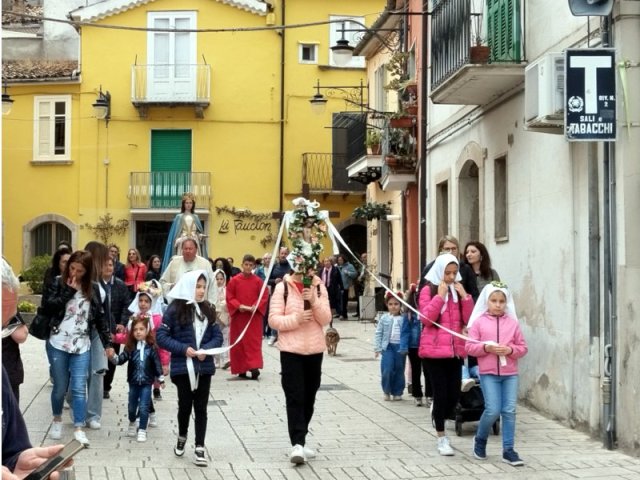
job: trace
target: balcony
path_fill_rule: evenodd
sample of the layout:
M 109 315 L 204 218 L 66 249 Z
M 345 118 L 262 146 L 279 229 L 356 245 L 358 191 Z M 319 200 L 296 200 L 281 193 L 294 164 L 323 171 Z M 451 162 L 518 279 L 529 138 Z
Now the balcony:
M 341 195 L 358 194 L 364 194 L 365 186 L 359 183 L 351 181 L 347 174 L 347 156 L 328 153 L 304 153 L 302 156 L 302 195 L 308 198 L 312 194 L 320 194 L 324 195 L 335 194 Z
M 211 199 L 211 172 L 163 171 L 165 172 L 130 172 L 130 179 L 128 196 L 130 201 L 130 209 L 134 210 L 139 209 L 147 210 L 152 209 L 177 209 L 181 208 L 182 195 L 186 192 L 190 192 L 195 195 L 197 208 L 208 210 Z
M 485 105 L 512 90 L 524 88 L 524 79 L 525 55 L 522 38 L 521 0 L 487 0 L 484 11 L 472 13 L 470 0 L 443 0 L 432 10 L 431 53 L 432 72 L 430 97 L 435 104 Z M 471 46 L 486 38 L 484 45 L 489 47 L 489 59 L 478 59 Z
M 410 123 L 413 126 L 402 128 L 389 128 L 389 123 L 382 131 L 382 152 L 383 164 L 381 170 L 381 174 L 380 185 L 383 191 L 389 191 L 402 190 L 406 189 L 407 185 L 416 181 L 417 151 L 417 144 L 415 134 L 415 124 Z
M 154 65 L 133 65 L 131 72 L 131 100 L 142 119 L 147 117 L 149 107 L 153 106 L 166 107 L 173 107 L 184 106 L 193 107 L 197 118 L 204 118 L 204 109 L 210 105 L 211 67 L 206 64 L 158 64 Z

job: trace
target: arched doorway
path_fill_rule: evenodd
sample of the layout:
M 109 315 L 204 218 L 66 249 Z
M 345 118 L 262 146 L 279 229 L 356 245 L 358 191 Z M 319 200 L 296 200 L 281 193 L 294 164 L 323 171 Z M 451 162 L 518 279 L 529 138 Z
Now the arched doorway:
M 353 253 L 359 257 L 361 254 L 367 252 L 367 242 L 366 233 L 367 235 L 366 225 L 355 223 L 348 225 L 340 230 L 340 234 Z M 340 252 L 347 253 L 345 248 L 339 244 Z
M 479 228 L 479 170 L 477 164 L 472 160 L 467 160 L 464 164 L 460 172 L 458 180 L 458 200 L 459 212 L 458 216 L 459 222 L 458 229 L 461 248 L 470 240 L 478 240 L 480 235 Z

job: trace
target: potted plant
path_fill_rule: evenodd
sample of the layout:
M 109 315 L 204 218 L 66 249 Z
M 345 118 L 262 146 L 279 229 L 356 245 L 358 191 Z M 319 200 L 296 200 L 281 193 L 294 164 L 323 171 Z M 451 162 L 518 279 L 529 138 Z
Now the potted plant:
M 34 303 L 24 300 L 19 302 L 17 306 L 17 310 L 25 323 L 29 325 L 33 319 L 36 313 L 37 307 Z
M 405 112 L 398 112 L 391 115 L 389 122 L 389 126 L 392 128 L 412 128 L 415 124 L 416 121 L 415 116 L 410 115 Z
M 391 56 L 385 66 L 386 70 L 390 73 L 391 80 L 384 88 L 387 90 L 393 90 L 400 91 L 404 83 L 408 80 L 407 69 L 407 61 L 409 57 L 409 52 L 396 51 Z
M 380 155 L 381 151 L 381 142 L 382 138 L 381 132 L 377 129 L 371 128 L 367 130 L 366 140 L 365 143 L 370 155 Z
M 352 214 L 353 217 L 359 219 L 365 219 L 370 221 L 374 219 L 381 220 L 385 220 L 391 212 L 390 202 L 383 203 L 375 202 L 368 202 L 364 204 L 355 208 Z
M 485 40 L 482 35 L 483 29 L 483 17 L 485 7 L 484 0 L 473 0 L 472 4 L 471 23 L 472 31 L 471 33 L 474 44 L 470 47 L 470 63 L 475 64 L 484 64 L 488 62 L 490 55 L 490 47 L 484 44 Z

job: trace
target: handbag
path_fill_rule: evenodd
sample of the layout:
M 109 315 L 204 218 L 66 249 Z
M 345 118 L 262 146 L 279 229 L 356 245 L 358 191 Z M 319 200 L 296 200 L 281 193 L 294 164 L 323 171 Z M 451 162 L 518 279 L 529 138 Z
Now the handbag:
M 41 340 L 48 340 L 51 332 L 51 318 L 45 315 L 39 307 L 38 310 L 29 327 L 29 331 L 30 335 Z

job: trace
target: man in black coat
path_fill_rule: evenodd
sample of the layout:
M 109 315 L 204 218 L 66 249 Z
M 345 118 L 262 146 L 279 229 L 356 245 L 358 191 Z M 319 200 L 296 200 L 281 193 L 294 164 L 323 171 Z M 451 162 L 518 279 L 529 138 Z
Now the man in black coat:
M 110 330 L 112 335 L 116 333 L 116 329 L 117 325 L 127 325 L 129 314 L 128 308 L 130 295 L 128 290 L 123 281 L 114 275 L 114 262 L 112 258 L 108 258 L 105 264 L 100 282 L 100 286 L 105 292 L 106 296 L 104 304 L 105 310 L 105 316 L 108 316 L 110 323 Z M 105 374 L 104 379 L 104 385 L 103 398 L 107 399 L 110 398 L 110 392 L 115 372 L 116 366 L 113 362 L 108 362 L 108 370 Z M 120 350 L 120 344 L 114 344 L 114 348 L 117 354 Z
M 333 318 L 339 317 L 338 311 L 340 307 L 342 286 L 342 281 L 339 269 L 335 266 L 331 257 L 328 257 L 323 260 L 323 267 L 318 275 L 323 281 L 327 290 L 331 309 L 333 314 Z

